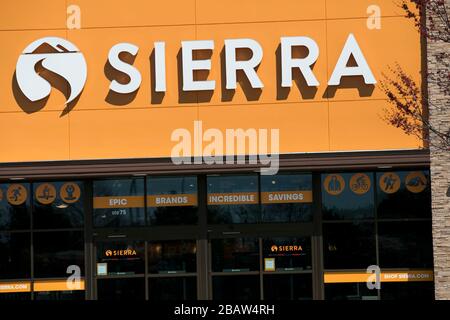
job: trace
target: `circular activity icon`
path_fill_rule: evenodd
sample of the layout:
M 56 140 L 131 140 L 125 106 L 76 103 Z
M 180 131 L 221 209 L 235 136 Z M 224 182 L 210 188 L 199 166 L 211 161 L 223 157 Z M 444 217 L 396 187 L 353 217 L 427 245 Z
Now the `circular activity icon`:
M 50 204 L 56 199 L 56 191 L 55 187 L 51 184 L 47 183 L 43 183 L 37 187 L 35 192 L 36 200 L 40 203 L 45 205 Z
M 380 177 L 379 182 L 379 186 L 382 191 L 386 193 L 390 194 L 394 193 L 398 191 L 400 187 L 400 178 L 396 173 L 392 172 L 386 172 Z
M 328 174 L 324 181 L 324 187 L 325 191 L 331 195 L 338 195 L 344 190 L 345 186 L 345 181 L 341 175 L 335 174 Z
M 367 175 L 363 173 L 356 173 L 351 177 L 350 182 L 350 189 L 356 194 L 361 195 L 366 193 L 370 190 L 371 184 L 370 177 Z
M 415 193 L 419 193 L 423 191 L 426 188 L 427 184 L 427 179 L 423 173 L 423 172 L 418 171 L 416 172 L 412 172 L 407 175 L 405 181 L 406 188 L 411 192 Z
M 60 198 L 65 202 L 71 204 L 71 203 L 75 203 L 80 197 L 81 193 L 80 188 L 77 183 L 69 182 L 64 184 L 63 184 L 60 189 Z
M 7 198 L 8 202 L 12 205 L 20 205 L 24 203 L 26 201 L 27 197 L 27 190 L 23 185 L 19 184 L 12 184 L 8 187 L 7 192 Z

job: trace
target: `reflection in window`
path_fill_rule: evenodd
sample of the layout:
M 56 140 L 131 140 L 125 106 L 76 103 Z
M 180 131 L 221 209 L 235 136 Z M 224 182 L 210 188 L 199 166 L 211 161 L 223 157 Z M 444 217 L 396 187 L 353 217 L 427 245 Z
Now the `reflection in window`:
M 33 184 L 34 193 L 33 202 L 34 207 L 33 216 L 33 220 L 34 228 L 42 229 L 61 228 L 82 227 L 84 223 L 83 196 L 83 185 L 78 182 L 46 182 Z
M 322 211 L 324 220 L 339 220 L 362 219 L 374 218 L 374 203 L 373 180 L 373 173 L 334 173 L 322 175 Z
M 29 184 L 25 183 L 19 184 L 0 184 L 0 230 L 10 230 L 29 229 L 30 227 L 29 202 L 30 196 L 30 191 Z
M 107 270 L 107 275 L 116 275 L 139 274 L 144 273 L 145 250 L 144 243 L 140 241 L 131 241 L 127 242 L 121 241 L 106 241 L 97 243 L 97 263 L 103 264 L 103 270 Z
M 0 301 L 22 301 L 31 300 L 31 293 L 29 292 L 18 292 L 14 293 L 1 293 L 0 296 Z
M 423 171 L 407 171 L 385 172 L 378 172 L 377 175 L 378 186 L 377 191 L 377 210 L 378 218 L 431 218 L 431 197 L 430 178 L 428 169 Z
M 69 291 L 71 290 L 67 291 L 49 291 L 35 292 L 34 295 L 35 300 L 84 300 L 85 298 L 85 291 L 81 290 Z
M 31 247 L 30 238 L 30 233 L 26 232 L 27 233 L 0 233 L 0 279 L 13 279 L 26 278 L 30 277 L 30 245 Z
M 378 222 L 380 268 L 412 268 L 433 267 L 432 236 L 432 230 L 431 221 L 400 221 L 396 222 Z
M 311 242 L 309 237 L 299 238 L 293 238 L 285 237 L 283 238 L 272 238 L 263 240 L 263 250 L 264 258 L 273 259 L 271 260 L 275 267 L 276 271 L 311 270 Z
M 127 279 L 101 279 L 97 280 L 97 292 L 98 300 L 113 300 L 117 301 L 130 300 L 145 300 L 145 282 L 144 278 L 129 278 Z
M 163 242 L 152 242 L 148 243 L 148 249 L 149 271 L 151 273 L 173 273 L 192 272 L 196 272 L 196 241 L 165 241 Z
M 173 301 L 178 300 L 193 300 L 197 299 L 197 281 L 196 277 L 177 277 L 163 278 L 157 277 L 159 278 L 149 278 L 149 300 L 158 301 L 165 301 L 169 300 Z
M 291 275 L 264 275 L 264 300 L 312 300 L 312 274 L 293 274 Z
M 137 226 L 145 224 L 144 191 L 144 178 L 132 178 L 134 179 L 104 180 L 94 181 L 93 187 L 94 197 L 94 226 L 99 227 L 110 227 Z
M 213 284 L 213 300 L 260 300 L 260 285 L 259 276 L 214 276 L 212 280 Z
M 84 245 L 83 232 L 78 232 L 56 231 L 54 232 L 36 232 L 33 234 L 34 254 L 34 269 L 35 277 L 67 277 L 67 268 L 72 265 L 80 266 L 82 276 L 83 272 L 84 266 Z
M 325 284 L 325 299 L 328 300 L 378 300 L 378 290 L 374 289 L 372 290 L 368 289 L 367 285 L 364 281 L 364 283 L 329 283 Z M 381 291 L 383 291 L 384 282 L 383 282 Z
M 254 238 L 232 238 L 230 239 L 216 239 L 211 241 L 212 253 L 212 272 L 231 272 L 254 271 L 259 271 L 259 246 L 258 239 Z
M 147 207 L 148 217 L 150 225 L 166 225 L 189 224 L 196 224 L 198 219 L 197 214 L 198 209 L 197 204 L 197 178 L 194 176 L 188 176 L 178 177 L 167 176 L 163 177 L 147 177 Z
M 271 176 L 261 176 L 261 192 L 262 214 L 262 220 L 265 222 L 291 222 L 312 221 L 312 175 L 290 174 L 279 174 Z
M 325 269 L 365 269 L 370 265 L 376 264 L 375 239 L 375 228 L 374 223 L 325 223 L 323 226 L 323 242 L 324 264 Z
M 221 176 L 207 176 L 207 183 L 208 219 L 208 223 L 212 224 L 233 223 L 255 223 L 260 220 L 258 192 L 258 179 L 257 175 L 225 175 Z
M 382 284 L 380 292 L 382 300 L 422 300 L 434 300 L 434 284 L 433 280 L 428 282 L 393 282 L 391 283 L 387 282 Z

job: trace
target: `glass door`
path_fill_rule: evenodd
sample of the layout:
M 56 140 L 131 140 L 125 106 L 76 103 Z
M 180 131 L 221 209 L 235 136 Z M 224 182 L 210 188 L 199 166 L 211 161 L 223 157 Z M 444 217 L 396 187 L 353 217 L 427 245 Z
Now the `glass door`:
M 313 296 L 313 268 L 311 236 L 244 236 L 240 235 L 235 237 L 216 238 L 209 241 L 210 267 L 209 273 L 210 279 L 210 299 L 219 300 L 311 300 Z

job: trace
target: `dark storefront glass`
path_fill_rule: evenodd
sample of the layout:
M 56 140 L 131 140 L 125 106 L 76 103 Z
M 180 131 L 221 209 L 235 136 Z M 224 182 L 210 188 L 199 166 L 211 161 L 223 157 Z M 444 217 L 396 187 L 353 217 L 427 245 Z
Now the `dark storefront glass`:
M 379 259 L 381 268 L 433 268 L 432 238 L 432 228 L 431 221 L 401 221 L 393 222 L 378 222 L 379 246 Z
M 107 270 L 107 274 L 100 274 L 103 275 L 120 275 L 143 274 L 145 267 L 144 263 L 145 259 L 145 249 L 144 242 L 140 241 L 130 241 L 126 242 L 122 241 L 106 241 L 97 243 L 97 263 L 103 264 L 103 268 Z
M 85 291 L 83 290 L 76 290 L 72 291 L 68 290 L 70 291 L 49 291 L 35 292 L 34 295 L 34 299 L 37 300 L 84 300 L 85 298 Z
M 94 206 L 93 218 L 95 226 L 117 229 L 107 234 L 124 234 L 127 238 L 106 238 L 106 230 L 99 230 L 94 242 L 96 250 L 96 269 L 100 274 L 94 275 L 99 299 L 145 299 L 146 286 L 149 300 L 191 300 L 197 298 L 197 280 L 208 275 L 197 273 L 197 253 L 210 261 L 210 286 L 213 299 L 259 299 L 262 293 L 265 300 L 308 300 L 313 298 L 312 280 L 314 276 L 312 266 L 314 254 L 322 254 L 328 282 L 324 284 L 325 299 L 377 299 L 379 294 L 382 299 L 433 299 L 434 291 L 432 277 L 433 260 L 430 179 L 429 170 L 403 170 L 390 172 L 328 173 L 320 174 L 321 197 L 312 199 L 313 175 L 293 172 L 269 176 L 253 174 L 207 175 L 207 215 L 210 246 L 197 248 L 197 228 L 200 210 L 197 176 L 153 176 L 93 181 L 93 194 L 88 194 L 83 182 L 58 181 L 5 184 L 0 184 L 0 280 L 4 283 L 28 282 L 37 291 L 28 293 L 0 293 L 0 299 L 73 300 L 84 299 L 86 291 L 46 291 L 49 287 L 35 287 L 42 278 L 68 278 L 67 267 L 77 264 L 84 274 L 84 207 Z M 382 281 L 381 291 L 368 289 L 365 282 L 353 283 L 331 283 L 342 281 L 365 281 L 358 277 L 371 265 L 379 264 L 383 272 L 392 272 L 391 278 L 400 277 L 398 282 Z M 311 238 L 313 215 L 313 208 L 321 208 L 323 247 L 313 254 Z M 274 224 L 306 222 L 295 234 Z M 172 234 L 181 231 L 183 240 L 160 240 L 173 238 L 166 231 Z M 218 226 L 213 224 L 245 224 L 255 225 Z M 333 273 L 344 273 L 341 278 L 328 276 Z M 153 228 L 131 228 L 146 225 Z M 31 279 L 32 267 L 36 281 Z M 10 290 L 4 285 L 3 292 Z
M 272 238 L 263 240 L 263 251 L 264 259 L 271 259 L 275 265 L 275 271 L 311 270 L 312 268 L 311 242 L 309 237 L 297 238 L 283 237 L 285 238 Z
M 321 179 L 322 183 L 322 212 L 324 220 L 342 220 L 365 219 L 374 218 L 374 207 L 373 174 L 368 172 L 362 173 L 339 173 L 323 174 Z
M 312 221 L 312 175 L 300 174 L 279 174 L 272 176 L 261 176 L 261 194 L 262 222 L 295 222 Z
M 29 213 L 30 193 L 30 185 L 27 183 L 20 183 L 16 184 L 0 184 L 0 230 L 17 230 L 30 229 L 30 217 Z
M 197 299 L 197 281 L 196 277 L 172 277 L 168 278 L 149 278 L 149 300 L 158 301 L 164 301 L 171 300 L 169 301 L 182 300 L 193 300 Z
M 29 292 L 18 292 L 16 293 L 0 293 L 0 301 L 24 301 L 31 300 L 31 293 Z
M 130 179 L 104 180 L 94 181 L 93 185 L 94 199 L 94 227 L 117 227 L 138 226 L 145 225 L 144 186 L 144 178 L 132 178 Z
M 145 282 L 144 278 L 128 278 L 126 279 L 101 279 L 97 281 L 97 286 L 98 300 L 113 300 L 117 301 L 128 300 L 145 300 Z
M 0 279 L 13 279 L 26 278 L 30 277 L 30 271 L 31 267 L 30 263 L 30 233 L 26 232 L 25 233 L 19 232 L 21 233 L 0 233 Z
M 231 239 L 215 239 L 211 241 L 212 253 L 212 272 L 236 272 L 259 271 L 259 243 L 257 238 L 233 238 Z
M 213 300 L 260 300 L 260 285 L 259 276 L 213 276 Z
M 73 231 L 56 231 L 52 232 L 36 232 L 33 234 L 34 254 L 34 267 L 35 277 L 68 277 L 67 269 L 69 266 L 74 265 L 78 266 L 81 270 L 81 275 L 83 274 L 84 266 L 84 239 L 83 232 Z
M 148 243 L 148 269 L 149 273 L 169 273 L 167 274 L 173 273 L 196 272 L 196 241 L 165 241 L 163 242 L 152 242 Z
M 34 228 L 39 229 L 66 228 L 82 227 L 84 223 L 83 193 L 83 184 L 78 182 L 46 182 L 33 184 L 34 193 L 33 200 L 33 220 Z
M 208 208 L 208 224 L 215 224 L 248 223 L 255 223 L 260 221 L 260 216 L 258 196 L 258 175 L 224 175 L 222 176 L 207 176 Z
M 374 289 L 373 290 L 369 290 L 366 283 L 329 283 L 325 285 L 325 299 L 328 300 L 378 300 L 378 290 Z
M 420 301 L 429 300 L 434 300 L 434 284 L 433 280 L 428 282 L 406 282 L 386 283 L 382 283 L 380 292 L 382 300 L 416 300 Z
M 374 223 L 356 223 L 323 223 L 323 243 L 324 265 L 324 269 L 366 269 L 368 266 L 376 264 L 375 237 L 375 227 Z
M 197 189 L 197 176 L 173 177 L 169 177 L 147 177 L 147 204 L 148 220 L 150 225 L 169 225 L 192 224 L 196 224 L 198 220 Z
M 378 184 L 377 193 L 377 213 L 379 219 L 390 218 L 390 219 L 401 218 L 431 218 L 431 198 L 430 177 L 428 169 L 420 171 L 407 171 L 385 172 L 378 172 L 376 176 Z
M 312 274 L 292 274 L 290 275 L 264 275 L 264 300 L 312 300 Z

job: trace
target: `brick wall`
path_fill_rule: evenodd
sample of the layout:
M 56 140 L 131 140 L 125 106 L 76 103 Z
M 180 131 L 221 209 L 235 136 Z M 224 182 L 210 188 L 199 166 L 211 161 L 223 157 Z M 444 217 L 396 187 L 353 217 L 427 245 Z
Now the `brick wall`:
M 450 300 L 450 189 L 450 151 L 442 151 L 432 145 L 431 148 L 432 201 L 433 221 L 433 235 L 435 278 L 435 295 L 436 299 L 441 299 Z M 433 126 L 442 130 L 450 128 L 450 97 L 444 86 L 434 79 L 429 79 L 428 85 L 430 121 Z M 442 71 L 442 65 L 436 58 L 437 54 L 445 52 L 450 54 L 450 43 L 442 41 L 432 41 L 428 40 L 427 49 L 427 55 L 428 73 L 435 74 L 440 68 Z M 450 7 L 450 0 L 445 0 L 448 10 Z M 431 134 L 431 142 L 436 141 L 433 137 Z

